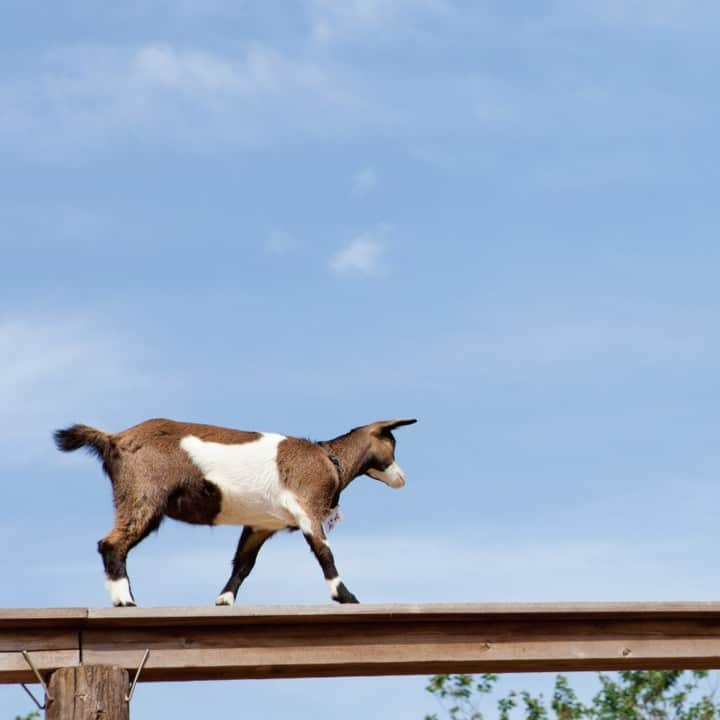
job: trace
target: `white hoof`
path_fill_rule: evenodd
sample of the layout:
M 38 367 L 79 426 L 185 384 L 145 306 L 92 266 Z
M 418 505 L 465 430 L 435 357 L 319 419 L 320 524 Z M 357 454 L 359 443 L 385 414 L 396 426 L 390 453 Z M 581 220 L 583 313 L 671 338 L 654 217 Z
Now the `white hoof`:
M 219 606 L 233 606 L 235 601 L 234 596 L 232 592 L 226 592 L 217 597 L 215 604 Z
M 109 580 L 106 581 L 106 588 L 110 596 L 110 600 L 114 606 L 134 606 L 135 603 L 130 592 L 129 583 L 127 578 L 123 578 L 115 581 Z

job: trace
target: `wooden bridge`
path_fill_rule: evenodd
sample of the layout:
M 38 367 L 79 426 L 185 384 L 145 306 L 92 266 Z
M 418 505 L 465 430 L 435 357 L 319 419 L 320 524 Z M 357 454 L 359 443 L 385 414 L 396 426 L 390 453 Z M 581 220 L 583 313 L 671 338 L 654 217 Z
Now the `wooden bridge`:
M 74 700 L 71 707 L 63 698 L 84 682 L 84 701 L 90 702 L 96 680 L 98 692 L 112 690 L 125 704 L 121 714 L 107 714 L 108 720 L 127 717 L 126 686 L 145 658 L 139 681 L 160 681 L 423 674 L 458 672 L 528 672 L 637 669 L 720 669 L 720 603 L 614 603 L 606 604 L 472 604 L 218 607 L 198 608 L 34 609 L 0 609 L 0 683 L 38 682 L 33 668 L 50 684 L 47 718 L 84 718 Z M 97 680 L 97 674 L 114 669 L 116 679 Z M 102 700 L 108 707 L 116 701 Z

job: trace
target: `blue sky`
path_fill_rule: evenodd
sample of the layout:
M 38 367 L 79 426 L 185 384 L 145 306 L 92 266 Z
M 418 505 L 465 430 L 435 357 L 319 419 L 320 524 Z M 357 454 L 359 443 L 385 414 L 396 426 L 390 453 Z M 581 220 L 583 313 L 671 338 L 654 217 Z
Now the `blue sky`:
M 30 0 L 5 6 L 0 33 L 0 465 L 2 479 L 3 606 L 105 605 L 97 541 L 112 525 L 109 486 L 93 459 L 56 453 L 50 431 L 76 420 L 115 431 L 155 415 L 325 439 L 377 418 L 418 416 L 419 424 L 398 431 L 398 459 L 408 474 L 407 487 L 396 493 L 365 477 L 343 496 L 344 520 L 331 537 L 340 571 L 361 601 L 717 600 L 718 485 L 719 231 L 716 70 L 720 8 L 702 0 L 455 2 L 448 0 L 306 0 L 263 4 L 222 0 L 131 1 L 114 7 L 82 0 L 50 5 Z M 421 678 L 143 685 L 134 699 L 134 718 L 196 718 L 201 710 L 240 707 L 251 715 L 311 717 L 341 705 L 344 717 L 418 718 L 433 708 Z M 145 605 L 211 604 L 226 578 L 238 530 L 183 527 L 170 521 L 131 555 L 129 567 L 138 601 Z M 327 590 L 314 560 L 298 537 L 284 536 L 270 542 L 237 599 L 241 603 L 325 603 Z M 27 702 L 20 689 L 0 687 L 0 706 L 19 713 Z M 540 687 L 546 681 L 535 676 L 507 681 Z

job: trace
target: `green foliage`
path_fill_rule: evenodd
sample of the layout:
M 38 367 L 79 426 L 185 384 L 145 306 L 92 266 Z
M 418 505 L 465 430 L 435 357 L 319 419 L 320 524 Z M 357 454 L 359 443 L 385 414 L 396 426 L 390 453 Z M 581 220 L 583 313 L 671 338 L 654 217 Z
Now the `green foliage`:
M 40 713 L 38 711 L 34 711 L 24 716 L 17 715 L 14 720 L 36 720 L 40 717 Z
M 476 707 L 474 695 L 482 696 L 490 693 L 497 679 L 497 675 L 485 674 L 476 679 L 469 675 L 456 674 L 452 675 L 436 675 L 431 678 L 426 689 L 438 699 L 445 710 L 450 720 L 483 720 L 483 716 Z M 437 714 L 426 715 L 425 720 L 439 720 Z
M 513 691 L 493 701 L 492 696 L 497 679 L 496 675 L 486 674 L 476 678 L 470 675 L 436 675 L 431 678 L 426 689 L 436 698 L 449 720 L 518 720 L 526 720 L 720 720 L 720 704 L 714 700 L 716 689 L 702 689 L 701 685 L 708 676 L 707 671 L 625 671 L 614 675 L 600 673 L 599 678 L 601 688 L 588 705 L 581 703 L 565 676 L 557 675 L 549 707 L 543 695 L 534 696 L 526 691 Z M 492 705 L 494 701 L 497 712 L 487 718 L 480 709 L 481 705 Z M 441 720 L 437 713 L 425 716 L 425 720 Z

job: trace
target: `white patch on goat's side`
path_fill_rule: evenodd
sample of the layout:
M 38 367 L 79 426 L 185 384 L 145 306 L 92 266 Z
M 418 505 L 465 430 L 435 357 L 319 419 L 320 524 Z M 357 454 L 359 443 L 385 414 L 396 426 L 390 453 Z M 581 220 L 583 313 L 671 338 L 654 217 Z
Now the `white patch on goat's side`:
M 264 433 L 256 440 L 238 444 L 228 444 L 206 441 L 190 434 L 181 440 L 180 445 L 207 480 L 216 485 L 221 490 L 221 509 L 214 522 L 218 524 L 245 525 L 272 530 L 280 529 L 294 525 L 298 522 L 293 513 L 289 511 L 286 495 L 291 494 L 281 485 L 277 463 L 277 447 L 287 437 L 273 433 Z
M 233 606 L 235 602 L 235 598 L 232 592 L 228 591 L 228 592 L 223 593 L 216 598 L 215 604 L 219 606 Z
M 405 486 L 405 476 L 401 467 L 395 462 L 394 462 L 382 471 L 372 469 L 367 471 L 367 474 L 375 479 L 379 480 L 391 487 L 396 489 Z
M 341 576 L 336 577 L 331 579 L 327 579 L 326 581 L 330 591 L 331 596 L 334 598 L 338 596 L 338 588 L 342 581 Z
M 111 602 L 115 606 L 134 605 L 134 601 L 131 596 L 128 579 L 127 577 L 117 580 L 106 580 L 105 585 L 110 597 Z

